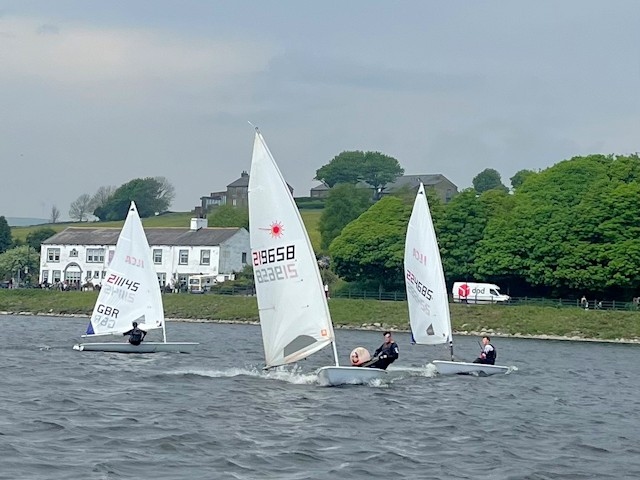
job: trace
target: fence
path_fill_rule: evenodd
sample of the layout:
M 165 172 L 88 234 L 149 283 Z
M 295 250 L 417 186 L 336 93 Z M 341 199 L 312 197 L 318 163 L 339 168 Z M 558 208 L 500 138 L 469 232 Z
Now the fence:
M 558 308 L 581 308 L 591 310 L 602 310 L 635 311 L 640 310 L 637 302 L 630 301 L 628 302 L 617 300 L 592 300 L 584 304 L 580 299 L 560 298 L 532 297 L 511 297 L 509 301 L 503 302 L 496 302 L 493 304 L 505 307 L 523 305 L 555 307 Z M 391 301 L 406 301 L 406 291 L 385 292 L 367 291 L 344 289 L 333 293 L 332 292 L 331 297 L 340 298 Z M 237 295 L 250 296 L 255 294 L 254 288 L 245 286 L 241 287 L 218 285 L 211 289 L 211 293 L 226 295 Z M 449 301 L 452 302 L 451 296 Z

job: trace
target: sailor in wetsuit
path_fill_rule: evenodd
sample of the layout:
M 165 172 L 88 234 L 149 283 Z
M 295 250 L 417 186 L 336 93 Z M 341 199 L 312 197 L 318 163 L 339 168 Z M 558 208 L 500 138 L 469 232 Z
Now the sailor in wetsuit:
M 139 345 L 143 341 L 145 337 L 147 332 L 139 328 L 138 327 L 138 323 L 134 321 L 132 324 L 133 328 L 128 331 L 123 333 L 123 336 L 129 335 L 129 343 L 133 345 Z
M 384 370 L 399 357 L 399 352 L 398 345 L 392 340 L 391 332 L 387 331 L 384 334 L 384 342 L 374 353 L 374 357 L 378 357 L 376 361 L 366 366 L 372 368 L 379 368 Z
M 495 347 L 491 345 L 489 336 L 484 336 L 482 339 L 482 350 L 479 357 L 472 363 L 476 363 L 494 365 L 496 360 L 497 354 Z

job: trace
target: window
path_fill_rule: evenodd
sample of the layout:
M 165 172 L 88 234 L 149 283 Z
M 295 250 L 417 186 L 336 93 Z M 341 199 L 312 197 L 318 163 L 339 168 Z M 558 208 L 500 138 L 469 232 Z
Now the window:
M 92 272 L 91 270 L 87 270 L 86 275 L 86 279 L 87 281 L 91 279 L 92 277 Z
M 48 283 L 49 273 L 49 271 L 48 270 L 44 270 L 43 269 L 42 276 L 43 283 Z
M 448 189 L 446 190 L 445 203 L 448 203 L 452 198 L 452 189 Z
M 53 270 L 52 278 L 52 282 L 55 283 L 60 282 L 61 280 L 61 271 L 59 270 Z
M 210 250 L 206 249 L 208 250 L 203 250 L 201 251 L 200 260 L 200 264 L 203 265 L 210 265 Z
M 160 272 L 161 273 L 157 273 L 157 275 L 158 281 L 161 286 L 165 286 L 166 284 L 166 273 Z
M 90 263 L 103 263 L 104 261 L 104 249 L 98 248 L 89 248 L 91 249 L 87 249 L 87 262 Z
M 94 270 L 94 278 L 99 279 L 100 277 L 100 271 L 96 270 L 95 272 Z
M 242 254 L 242 263 L 245 264 L 247 263 L 247 254 L 248 253 L 244 252 Z
M 106 276 L 106 271 L 103 270 L 102 273 L 102 278 L 103 280 Z
M 70 257 L 78 257 L 78 253 L 77 248 L 76 250 L 75 248 L 70 251 Z
M 154 249 L 153 252 L 153 260 L 154 264 L 162 264 L 162 250 L 160 249 Z
M 188 264 L 188 250 L 180 250 L 179 253 L 179 263 L 180 265 L 184 265 Z
M 58 248 L 48 248 L 47 251 L 47 257 L 49 262 L 59 262 L 60 260 L 60 249 Z

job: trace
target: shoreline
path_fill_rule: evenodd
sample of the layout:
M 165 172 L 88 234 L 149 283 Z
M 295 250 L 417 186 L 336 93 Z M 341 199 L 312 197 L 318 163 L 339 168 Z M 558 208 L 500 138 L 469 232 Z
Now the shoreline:
M 629 345 L 640 344 L 640 338 L 630 339 L 623 338 L 613 339 L 609 339 L 587 338 L 575 336 L 564 336 L 540 334 L 539 335 L 527 334 L 506 334 L 490 329 L 482 332 L 470 331 L 453 331 L 453 335 L 466 336 L 475 336 L 480 337 L 484 335 L 488 335 L 495 338 L 511 338 L 541 340 L 547 340 L 604 343 L 629 344 Z M 334 325 L 334 329 L 339 329 L 361 331 L 374 331 L 389 330 L 393 332 L 406 333 L 411 332 L 407 329 L 404 329 L 389 325 L 377 323 L 371 324 L 363 324 L 359 326 L 351 325 Z M 182 318 L 166 318 L 165 320 L 169 322 L 190 323 L 244 324 L 249 325 L 259 325 L 259 321 L 251 320 L 202 319 Z M 0 311 L 0 316 L 7 316 L 9 315 L 18 316 L 68 317 L 73 318 L 90 318 L 90 315 L 80 314 L 69 314 L 20 312 Z

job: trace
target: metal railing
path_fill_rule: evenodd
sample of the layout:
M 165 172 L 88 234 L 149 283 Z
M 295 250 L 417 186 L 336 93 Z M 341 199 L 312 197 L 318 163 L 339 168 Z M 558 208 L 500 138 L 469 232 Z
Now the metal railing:
M 578 299 L 570 298 L 526 297 L 512 297 L 507 301 L 494 301 L 492 297 L 477 298 L 477 302 L 470 297 L 467 302 L 455 302 L 470 305 L 479 304 L 492 304 L 506 307 L 522 305 L 543 306 L 561 308 L 579 308 L 587 310 L 607 310 L 630 311 L 640 311 L 639 302 L 614 300 L 590 300 L 585 303 Z M 357 299 L 387 301 L 406 301 L 406 291 L 384 292 L 344 289 L 339 291 L 331 293 L 329 297 L 338 298 Z M 220 286 L 212 288 L 210 293 L 222 295 L 234 295 L 251 296 L 255 294 L 255 290 L 251 287 L 244 286 L 240 287 L 234 286 Z M 449 295 L 449 301 L 453 303 L 453 298 Z

